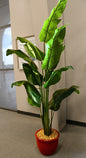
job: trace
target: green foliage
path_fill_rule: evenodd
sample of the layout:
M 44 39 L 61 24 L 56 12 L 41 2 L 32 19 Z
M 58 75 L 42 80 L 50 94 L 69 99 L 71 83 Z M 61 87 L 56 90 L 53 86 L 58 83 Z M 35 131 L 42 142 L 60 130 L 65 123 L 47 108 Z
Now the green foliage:
M 33 71 L 33 70 L 31 66 L 29 64 L 25 63 L 23 65 L 23 69 L 27 79 L 29 83 L 34 84 L 32 85 L 37 85 L 41 86 L 42 84 L 43 77 L 42 76 L 39 72 L 35 71 L 37 72 Z
M 51 70 L 55 68 L 59 62 L 61 54 L 65 47 L 62 43 L 65 36 L 66 29 L 66 25 L 64 26 L 63 26 L 55 30 L 55 32 L 52 38 L 48 43 L 47 41 L 46 48 L 46 54 L 42 65 L 42 69 L 44 69 L 47 70 L 45 69 Z
M 55 84 L 60 81 L 61 77 L 61 73 L 64 71 L 67 71 L 69 69 L 73 69 L 73 67 L 71 66 L 68 66 L 64 67 L 52 72 L 52 75 L 51 73 L 50 77 L 44 85 L 44 88 L 48 88 L 50 86 Z
M 17 86 L 21 86 L 25 84 L 27 82 L 24 80 L 20 81 L 19 81 L 12 83 L 11 87 L 12 89 L 14 85 Z
M 35 105 L 35 106 L 40 107 L 41 103 L 41 96 L 39 92 L 36 87 L 32 85 L 27 82 L 28 83 L 24 84 L 28 97 L 28 101 L 31 105 L 31 101 L 33 101 L 32 103 L 33 107 Z M 29 99 L 29 97 L 30 97 L 30 98 Z M 34 104 L 34 103 L 35 103 L 35 104 Z
M 52 37 L 57 27 L 57 25 L 60 21 L 61 20 L 57 18 L 60 18 L 62 14 L 65 9 L 67 1 L 68 0 L 59 0 L 59 1 L 56 7 L 54 8 L 53 9 L 48 19 L 45 21 L 39 36 L 40 40 L 41 41 L 47 43 Z
M 13 87 L 15 85 L 16 86 L 20 86 L 24 85 L 25 88 L 28 96 L 28 102 L 33 106 L 40 107 L 41 103 L 41 96 L 39 92 L 36 87 L 29 83 L 30 82 L 24 81 L 16 81 L 18 82 L 14 82 L 11 87 Z
M 19 57 L 28 62 L 28 64 L 32 67 L 34 71 L 37 71 L 37 67 L 35 63 L 34 63 L 32 59 L 23 52 L 20 50 L 16 50 L 8 49 L 6 54 L 7 56 L 10 55 L 15 54 Z
M 24 38 L 18 37 L 17 38 L 18 40 L 23 43 L 27 43 L 24 45 L 24 47 L 26 51 L 30 56 L 31 57 L 35 59 L 37 59 L 41 61 L 44 59 L 44 53 L 42 51 L 29 41 Z
M 33 106 L 39 107 L 40 109 L 40 115 L 41 117 L 44 130 L 44 133 L 49 136 L 51 133 L 53 116 L 53 112 L 59 110 L 61 103 L 65 98 L 69 96 L 74 92 L 78 93 L 79 95 L 79 91 L 77 86 L 72 86 L 68 88 L 57 90 L 53 93 L 52 99 L 49 102 L 49 87 L 59 82 L 61 78 L 63 72 L 74 68 L 71 66 L 67 66 L 60 68 L 56 70 L 55 68 L 56 68 L 60 60 L 61 55 L 65 47 L 63 43 L 64 37 L 65 39 L 66 29 L 66 25 L 59 27 L 57 27 L 61 20 L 60 18 L 66 6 L 67 0 L 59 0 L 59 1 L 56 7 L 52 10 L 50 15 L 48 19 L 46 20 L 45 21 L 39 36 L 40 40 L 44 43 L 44 52 L 42 51 L 36 46 L 32 43 L 26 39 L 21 37 L 17 37 L 17 38 L 20 42 L 24 44 L 24 47 L 27 53 L 27 54 L 23 52 L 20 50 L 14 50 L 8 49 L 7 52 L 7 56 L 13 54 L 15 54 L 20 58 L 24 59 L 27 63 L 23 63 L 23 69 L 26 77 L 26 81 L 18 81 L 13 83 L 12 86 L 20 86 L 24 85 L 28 98 L 28 103 Z M 41 64 L 42 69 L 42 73 L 39 72 L 37 66 L 34 61 L 36 59 L 37 61 L 38 59 Z M 49 110 L 51 110 L 51 118 L 49 118 Z M 39 89 L 36 87 L 38 85 Z
M 49 107 L 50 109 L 55 111 L 59 110 L 62 100 L 69 96 L 74 92 L 77 92 L 75 93 L 79 94 L 79 90 L 77 88 L 79 87 L 75 86 L 71 86 L 70 88 L 66 89 L 62 89 L 55 91 L 52 98 L 49 103 Z

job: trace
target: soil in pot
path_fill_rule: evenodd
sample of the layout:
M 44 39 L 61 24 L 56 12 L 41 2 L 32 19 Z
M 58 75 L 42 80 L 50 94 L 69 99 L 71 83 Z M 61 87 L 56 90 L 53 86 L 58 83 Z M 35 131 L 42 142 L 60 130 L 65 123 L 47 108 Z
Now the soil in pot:
M 56 150 L 58 145 L 59 132 L 55 129 L 52 129 L 52 134 L 49 136 L 44 135 L 44 130 L 43 129 L 39 129 L 35 134 L 37 145 L 40 152 L 44 155 L 53 155 L 51 154 L 55 153 Z

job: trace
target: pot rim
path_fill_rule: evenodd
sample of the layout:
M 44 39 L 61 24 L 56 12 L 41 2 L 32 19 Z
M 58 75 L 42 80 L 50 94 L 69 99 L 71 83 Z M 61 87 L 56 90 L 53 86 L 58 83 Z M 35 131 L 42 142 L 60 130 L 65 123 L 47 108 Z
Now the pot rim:
M 37 138 L 39 141 L 46 142 L 52 142 L 57 141 L 60 135 L 60 133 L 55 129 L 54 129 L 58 134 L 56 138 L 49 140 L 42 139 L 37 136 L 37 133 L 42 129 L 44 129 L 42 128 L 40 129 L 38 129 L 35 133 L 36 140 Z

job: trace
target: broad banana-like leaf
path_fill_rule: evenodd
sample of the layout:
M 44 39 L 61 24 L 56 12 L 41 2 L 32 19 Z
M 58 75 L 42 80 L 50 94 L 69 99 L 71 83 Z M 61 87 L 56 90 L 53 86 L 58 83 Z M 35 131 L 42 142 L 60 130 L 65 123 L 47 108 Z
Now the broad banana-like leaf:
M 34 53 L 31 49 L 31 47 L 30 49 L 26 43 L 24 46 L 24 47 L 26 51 L 29 55 L 29 56 L 33 58 L 33 61 L 36 57 Z
M 16 81 L 18 82 L 14 82 L 12 85 L 12 88 L 15 84 L 15 86 L 19 86 L 24 85 L 25 88 L 28 96 L 28 101 L 30 105 L 40 107 L 41 103 L 41 97 L 39 91 L 32 85 L 28 82 L 26 81 Z
M 46 54 L 42 65 L 42 69 L 46 69 L 45 70 L 47 69 L 50 70 L 51 68 L 51 70 L 55 68 L 59 62 L 61 54 L 65 47 L 63 44 L 60 43 L 62 43 L 65 36 L 66 29 L 66 25 L 63 26 L 58 29 L 57 28 L 53 37 L 46 45 Z
M 54 20 L 49 23 L 50 19 L 49 21 L 49 17 L 44 23 L 41 31 L 39 35 L 39 38 L 41 42 L 43 42 L 47 43 L 53 36 L 56 28 L 57 28 L 57 24 L 60 23 L 61 19 L 56 19 Z M 54 21 L 54 23 L 52 22 Z M 48 29 L 48 30 L 47 31 L 47 29 Z
M 77 92 L 75 93 L 79 94 L 79 91 L 77 86 L 71 86 L 70 88 L 66 89 L 62 89 L 55 91 L 52 97 L 52 98 L 49 103 L 49 108 L 54 111 L 55 111 L 59 110 L 62 100 L 69 96 L 74 92 Z
M 59 0 L 59 1 L 56 7 L 54 8 L 53 9 L 48 19 L 45 21 L 39 36 L 40 41 L 44 41 L 46 43 L 52 38 L 57 27 L 57 24 L 61 21 L 57 18 L 60 18 L 65 9 L 67 1 L 68 0 Z
M 18 37 L 16 38 L 22 43 L 28 43 L 28 40 L 26 38 Z
M 55 71 L 53 71 L 50 77 L 44 85 L 44 88 L 48 88 L 50 86 L 55 84 L 60 81 L 62 72 L 65 71 L 67 71 L 69 69 L 73 69 L 73 67 L 71 66 L 68 66 L 61 68 Z
M 40 104 L 36 103 L 28 93 L 28 103 L 33 106 L 38 107 L 40 107 Z
M 41 96 L 39 92 L 35 87 L 35 86 L 32 85 L 28 83 L 27 83 L 24 85 L 28 96 L 28 102 L 29 100 L 29 95 L 30 97 L 30 101 L 32 98 L 32 102 L 33 100 L 38 106 L 39 108 L 41 104 Z M 31 103 L 30 102 L 30 104 L 31 104 Z
M 57 44 L 59 44 L 63 42 L 66 32 L 66 26 L 68 25 L 63 25 L 65 26 L 62 26 L 58 28 L 55 30 L 55 34 L 54 34 L 53 38 L 54 42 L 53 40 L 54 44 L 56 40 Z M 50 45 L 52 44 L 52 40 L 49 40 L 51 41 L 47 43 Z
M 45 73 L 44 81 L 46 82 L 50 77 L 52 73 L 52 69 L 51 71 L 47 71 L 47 73 Z
M 13 88 L 13 86 L 20 86 L 24 85 L 27 81 L 23 80 L 21 81 L 19 81 L 12 83 L 11 88 Z
M 21 37 L 17 37 L 18 40 L 23 43 L 27 43 L 24 45 L 24 47 L 26 51 L 32 58 L 37 59 L 41 61 L 43 60 L 45 55 L 44 54 L 43 52 L 32 43 L 26 39 Z
M 42 76 L 39 72 L 35 71 L 37 72 L 33 71 L 33 70 L 31 66 L 29 64 L 25 63 L 23 65 L 23 69 L 27 79 L 30 84 L 37 85 L 41 86 L 42 84 L 42 80 L 43 78 Z
M 15 54 L 19 57 L 25 60 L 26 61 L 27 61 L 34 71 L 37 71 L 37 67 L 35 63 L 34 63 L 32 59 L 23 52 L 20 50 L 16 50 L 8 49 L 6 54 L 7 56 L 10 55 Z
M 57 45 L 51 49 L 47 48 L 46 56 L 45 57 L 42 65 L 42 69 L 48 70 L 46 69 L 51 70 L 52 70 L 56 68 L 56 67 L 59 62 L 62 52 L 65 48 L 66 47 L 62 44 L 58 45 Z

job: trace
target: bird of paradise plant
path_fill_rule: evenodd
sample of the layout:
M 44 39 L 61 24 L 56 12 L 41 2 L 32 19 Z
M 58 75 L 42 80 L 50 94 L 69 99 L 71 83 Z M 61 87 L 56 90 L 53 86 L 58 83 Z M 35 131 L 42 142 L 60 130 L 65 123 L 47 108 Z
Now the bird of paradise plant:
M 41 31 L 39 35 L 39 38 L 42 43 L 43 41 L 43 51 L 41 50 L 36 46 L 32 43 L 26 39 L 21 37 L 17 37 L 18 40 L 22 43 L 24 43 L 24 47 L 27 53 L 27 54 L 19 50 L 8 49 L 7 52 L 7 56 L 12 54 L 16 54 L 19 58 L 21 58 L 28 62 L 27 63 L 23 63 L 23 68 L 26 78 L 26 80 L 18 81 L 13 83 L 12 86 L 20 86 L 24 85 L 25 88 L 27 93 L 28 99 L 28 103 L 33 106 L 39 107 L 40 109 L 40 118 L 41 116 L 44 132 L 44 134 L 48 136 L 51 134 L 52 130 L 52 122 L 54 114 L 55 111 L 59 110 L 61 103 L 63 100 L 74 92 L 79 93 L 78 87 L 74 85 L 68 88 L 60 89 L 56 90 L 53 94 L 51 99 L 49 100 L 49 87 L 59 82 L 61 78 L 62 72 L 66 71 L 74 68 L 71 66 L 66 66 L 61 68 L 57 68 L 61 55 L 65 48 L 63 41 L 65 36 L 66 30 L 66 25 L 59 27 L 58 26 L 59 22 L 60 24 L 61 19 L 59 19 L 64 11 L 66 6 L 67 0 L 59 0 L 57 6 L 54 7 L 51 12 L 49 17 L 48 18 L 44 23 Z M 37 66 L 32 58 L 39 60 L 41 64 L 42 72 L 39 72 L 39 70 Z M 35 86 L 38 85 L 39 89 Z

